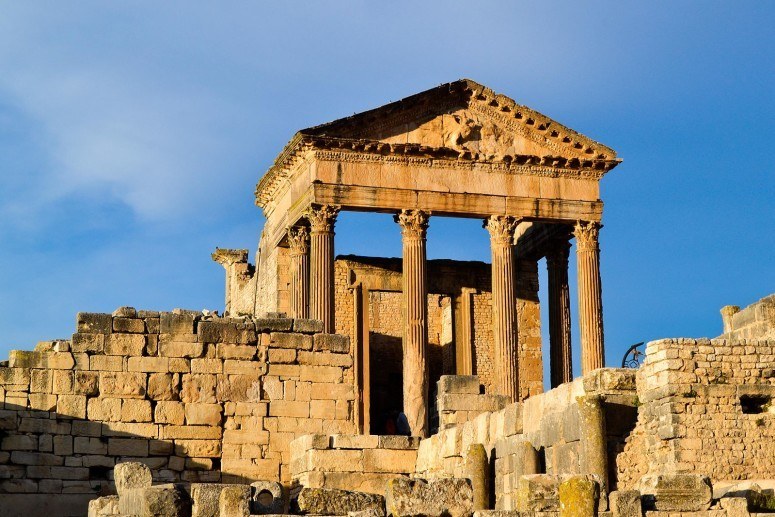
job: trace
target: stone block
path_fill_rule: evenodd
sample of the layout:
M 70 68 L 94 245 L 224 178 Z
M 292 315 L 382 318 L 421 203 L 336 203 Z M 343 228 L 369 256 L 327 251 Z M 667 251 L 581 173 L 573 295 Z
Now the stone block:
M 257 350 L 256 345 L 241 345 L 220 343 L 216 345 L 216 357 L 219 359 L 236 359 L 249 361 L 255 358 Z
M 80 395 L 58 395 L 56 411 L 59 417 L 77 418 L 82 419 L 86 418 L 87 401 L 86 396 Z
M 257 332 L 288 332 L 292 330 L 293 324 L 293 319 L 282 317 L 263 317 L 254 319 L 255 326 Z
M 642 517 L 641 495 L 639 491 L 635 490 L 620 490 L 609 493 L 609 506 L 613 517 Z
M 221 491 L 226 487 L 231 485 L 216 483 L 192 483 L 190 489 L 192 504 L 192 512 L 191 517 L 218 517 L 220 512 L 219 503 Z
M 116 465 L 113 472 L 116 491 L 120 497 L 129 489 L 139 489 L 151 487 L 152 483 L 152 476 L 150 468 L 143 463 L 135 462 L 124 462 Z
M 121 420 L 125 422 L 149 422 L 152 420 L 151 415 L 151 404 L 149 400 L 128 399 L 123 401 L 121 411 Z
M 113 332 L 124 333 L 135 333 L 140 334 L 145 333 L 145 324 L 144 320 L 135 318 L 115 317 L 113 320 Z
M 191 373 L 214 374 L 218 374 L 223 373 L 223 361 L 219 359 L 191 359 Z
M 518 480 L 516 507 L 520 512 L 541 511 L 559 511 L 559 477 L 543 474 L 522 475 Z
M 191 499 L 181 485 L 160 485 L 154 487 L 127 489 L 124 494 L 119 496 L 119 514 L 138 517 L 165 517 L 169 516 L 182 517 L 191 515 Z
M 252 322 L 248 323 L 243 322 L 237 323 L 233 321 L 211 320 L 199 322 L 198 329 L 199 341 L 206 343 L 225 343 L 256 344 L 256 333 Z
M 112 334 L 107 336 L 106 335 L 105 348 L 106 355 L 131 356 L 142 356 L 146 343 L 144 335 L 134 334 Z
M 195 333 L 195 316 L 192 314 L 177 314 L 166 312 L 160 313 L 160 325 L 159 329 L 161 334 L 191 334 Z
M 185 420 L 185 413 L 183 404 L 181 402 L 173 401 L 158 401 L 154 410 L 154 421 L 157 423 L 162 424 L 183 425 Z
M 350 349 L 350 341 L 348 336 L 337 334 L 325 334 L 321 333 L 314 336 L 314 351 L 327 351 L 335 353 L 349 353 Z
M 120 356 L 93 355 L 89 357 L 89 369 L 93 371 L 101 371 L 122 372 L 125 358 Z
M 318 333 L 322 333 L 324 329 L 323 322 L 320 320 L 299 318 L 293 320 L 293 332 L 302 333 L 313 334 Z
M 222 407 L 220 404 L 208 403 L 186 403 L 185 408 L 186 423 L 189 425 L 200 425 L 217 426 L 221 424 L 222 416 Z
M 681 511 L 685 512 L 706 510 L 710 507 L 712 495 L 712 488 L 709 477 L 695 474 L 668 474 L 650 474 L 642 477 L 639 484 L 644 508 L 648 510 L 667 511 Z
M 90 396 L 95 396 L 99 394 L 99 375 L 97 372 L 81 371 L 74 371 L 74 393 L 76 394 Z
M 99 382 L 101 395 L 110 397 L 111 396 L 126 398 L 144 398 L 146 391 L 146 375 L 142 373 L 130 372 L 103 372 L 100 372 Z
M 600 495 L 600 488 L 598 483 L 589 476 L 571 476 L 560 483 L 558 488 L 559 510 L 560 517 L 595 517 L 597 514 Z
M 300 380 L 304 382 L 323 383 L 332 383 L 336 384 L 342 382 L 343 375 L 342 368 L 333 366 L 321 366 L 301 365 L 300 370 Z
M 121 456 L 144 457 L 148 456 L 149 452 L 149 447 L 148 440 L 143 439 L 125 438 L 110 438 L 108 441 L 108 454 L 111 456 Z
M 300 350 L 312 350 L 313 344 L 313 337 L 305 334 L 295 333 L 272 332 L 270 335 L 270 348 L 286 348 Z
M 251 490 L 250 510 L 251 514 L 259 515 L 276 514 L 285 514 L 288 510 L 288 505 L 285 496 L 283 487 L 280 483 L 273 481 L 257 481 L 250 484 Z
M 298 401 L 272 400 L 269 404 L 269 416 L 304 418 L 308 418 L 310 411 L 310 402 Z
M 380 436 L 376 435 L 347 435 L 341 434 L 331 436 L 331 446 L 335 449 L 371 449 L 379 447 L 379 442 Z
M 438 393 L 441 394 L 453 393 L 466 394 L 480 394 L 481 384 L 478 376 L 456 375 L 442 375 L 437 383 Z
M 221 442 L 218 440 L 176 440 L 174 446 L 175 455 L 182 456 L 204 458 L 210 458 L 219 457 L 221 453 Z
M 176 440 L 181 439 L 201 440 L 220 439 L 222 435 L 222 431 L 221 427 L 209 426 L 185 426 L 166 425 L 159 427 L 159 438 L 164 439 L 171 439 Z M 260 436 L 263 432 L 250 430 L 253 433 Z
M 160 337 L 158 347 L 158 353 L 160 357 L 181 358 L 198 358 L 202 356 L 204 352 L 204 344 L 200 342 L 184 340 L 179 336 L 174 335 L 170 336 L 162 334 Z M 194 338 L 197 336 L 190 336 Z
M 395 435 L 379 435 L 379 448 L 386 449 L 406 449 L 417 450 L 422 440 L 418 437 Z
M 112 331 L 112 318 L 111 314 L 87 313 L 82 312 L 77 314 L 76 321 L 77 332 L 91 333 L 110 334 Z
M 38 393 L 33 393 L 29 395 L 29 403 L 30 409 L 38 411 L 55 411 L 57 403 L 57 396 L 52 394 Z
M 219 517 L 250 517 L 250 509 L 251 487 L 247 485 L 239 485 L 235 484 L 225 486 L 221 491 L 219 497 Z
M 302 488 L 296 500 L 296 505 L 299 511 L 306 514 L 323 515 L 346 515 L 350 512 L 355 512 L 367 510 L 375 510 L 384 514 L 385 498 L 380 495 L 334 489 L 316 488 Z
M 388 481 L 385 499 L 387 514 L 395 516 L 458 517 L 470 516 L 473 511 L 473 492 L 469 480 L 456 478 L 442 479 L 428 482 L 418 479 L 395 478 Z
M 148 373 L 159 372 L 163 373 L 169 371 L 169 359 L 166 357 L 129 357 L 127 360 L 127 369 L 131 372 L 144 372 Z
M 137 318 L 138 314 L 137 310 L 133 307 L 129 306 L 123 306 L 116 309 L 112 314 L 112 318 Z
M 365 449 L 363 452 L 363 469 L 367 472 L 406 474 L 413 474 L 417 456 L 417 450 L 383 449 Z
M 283 363 L 288 364 L 296 362 L 297 354 L 297 350 L 293 349 L 287 349 L 277 348 L 268 350 L 268 363 Z
M 182 389 L 180 393 L 180 398 L 183 402 L 190 403 L 216 403 L 216 388 L 217 376 L 210 374 L 187 374 L 183 376 L 182 385 Z
M 148 376 L 147 391 L 147 396 L 151 399 L 157 401 L 173 401 L 180 399 L 180 391 L 179 382 L 180 378 L 179 374 L 163 373 L 154 373 Z
M 72 335 L 71 348 L 74 353 L 94 353 L 92 354 L 104 353 L 105 335 L 98 333 L 85 333 L 79 332 Z

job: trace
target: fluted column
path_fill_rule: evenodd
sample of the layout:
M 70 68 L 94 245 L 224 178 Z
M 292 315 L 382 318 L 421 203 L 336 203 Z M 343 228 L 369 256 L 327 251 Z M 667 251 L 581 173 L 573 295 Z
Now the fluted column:
M 552 388 L 572 380 L 571 328 L 570 311 L 570 297 L 568 281 L 568 261 L 570 244 L 566 241 L 556 243 L 546 256 L 548 275 L 548 299 L 550 350 L 550 378 Z
M 428 374 L 426 358 L 426 350 L 428 337 L 427 322 L 426 238 L 429 214 L 419 210 L 403 210 L 394 218 L 401 227 L 403 250 L 403 269 L 402 280 L 404 325 L 403 336 L 403 386 L 404 412 L 407 417 L 412 436 L 428 437 Z
M 306 216 L 310 223 L 310 317 L 323 321 L 324 332 L 333 333 L 335 329 L 334 298 L 334 226 L 340 207 L 333 205 L 314 205 L 307 211 Z
M 600 253 L 598 239 L 600 224 L 596 222 L 577 221 L 574 232 L 576 238 L 579 306 L 579 316 L 581 347 L 582 375 L 605 365 L 604 352 L 601 285 L 599 265 L 599 257 Z
M 290 311 L 290 318 L 309 318 L 309 232 L 308 228 L 301 226 L 289 227 L 287 233 L 289 246 L 290 264 Z
M 492 308 L 494 351 L 494 360 L 499 394 L 508 396 L 513 403 L 519 400 L 519 375 L 516 302 L 515 262 L 513 241 L 516 224 L 514 218 L 507 216 L 492 216 L 485 221 L 484 227 L 490 232 L 492 259 Z

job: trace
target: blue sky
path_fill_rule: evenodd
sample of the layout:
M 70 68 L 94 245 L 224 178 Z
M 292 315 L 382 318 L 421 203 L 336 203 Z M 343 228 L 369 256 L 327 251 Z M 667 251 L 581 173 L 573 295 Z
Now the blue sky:
M 718 335 L 722 329 L 718 309 L 725 304 L 746 305 L 775 291 L 773 134 L 775 75 L 772 2 L 313 2 L 50 2 L 4 2 L 0 19 L 0 358 L 12 348 L 30 348 L 39 340 L 70 336 L 77 311 L 111 311 L 121 305 L 168 310 L 175 307 L 219 309 L 223 303 L 223 272 L 208 256 L 216 246 L 250 248 L 252 257 L 263 220 L 252 199 L 255 183 L 296 130 L 368 109 L 457 78 L 470 77 L 616 149 L 625 162 L 602 181 L 605 216 L 601 236 L 607 363 L 615 366 L 630 343 L 662 337 Z M 337 229 L 337 253 L 400 256 L 400 234 L 388 216 L 343 214 Z M 433 218 L 429 234 L 429 257 L 489 260 L 488 238 L 479 221 Z

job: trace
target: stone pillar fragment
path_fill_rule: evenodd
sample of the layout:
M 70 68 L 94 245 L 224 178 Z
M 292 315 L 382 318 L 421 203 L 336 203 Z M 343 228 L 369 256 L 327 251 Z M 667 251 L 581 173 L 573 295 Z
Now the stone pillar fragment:
M 608 476 L 607 428 L 602 399 L 599 395 L 587 395 L 577 399 L 578 404 L 581 448 L 581 473 L 594 475 L 600 483 L 600 510 L 607 510 Z
M 467 478 L 471 481 L 473 492 L 473 510 L 486 510 L 490 508 L 490 487 L 489 464 L 486 452 L 482 444 L 477 443 L 469 446 L 466 456 L 466 471 Z
M 559 501 L 559 517 L 594 517 L 598 515 L 599 487 L 598 483 L 589 476 L 573 476 L 561 482 L 558 489 Z
M 604 366 L 604 352 L 602 306 L 602 300 L 599 257 L 600 253 L 598 239 L 600 224 L 596 222 L 577 221 L 574 232 L 577 242 L 577 260 L 578 282 L 579 315 L 581 346 L 582 375 Z
M 550 348 L 550 378 L 552 388 L 573 380 L 572 367 L 570 301 L 570 295 L 568 281 L 568 261 L 570 244 L 566 241 L 556 245 L 546 256 L 548 275 L 548 297 Z
M 404 412 L 407 418 L 413 436 L 428 437 L 428 374 L 426 358 L 428 334 L 427 325 L 426 236 L 429 214 L 419 210 L 404 210 L 394 218 L 401 227 L 403 250 L 403 269 L 402 280 L 404 325 L 403 338 L 403 386 Z
M 494 359 L 496 370 L 496 380 L 499 393 L 508 397 L 512 403 L 519 400 L 518 358 L 515 268 L 514 246 L 513 241 L 516 224 L 514 218 L 507 216 L 492 216 L 485 221 L 484 227 L 490 232 L 492 260 L 492 296 Z
M 290 254 L 290 295 L 289 314 L 291 318 L 309 318 L 309 229 L 302 226 L 289 227 L 287 232 Z
M 528 475 L 541 474 L 542 472 L 540 456 L 540 452 L 534 447 L 532 443 L 528 441 L 524 441 L 521 446 L 522 448 L 522 470 L 521 475 Z
M 310 317 L 324 322 L 324 332 L 331 333 L 335 332 L 334 293 L 334 226 L 340 207 L 333 205 L 313 205 L 305 214 L 310 223 Z

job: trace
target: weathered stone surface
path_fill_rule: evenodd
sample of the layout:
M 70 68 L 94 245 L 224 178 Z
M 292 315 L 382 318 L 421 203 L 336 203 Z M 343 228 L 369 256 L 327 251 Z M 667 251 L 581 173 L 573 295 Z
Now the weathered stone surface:
M 532 474 L 520 476 L 518 484 L 516 507 L 518 511 L 559 511 L 559 479 L 555 476 L 543 474 Z
M 383 509 L 385 505 L 385 498 L 380 495 L 334 489 L 314 488 L 303 488 L 300 492 L 296 501 L 299 511 L 306 514 L 325 515 L 346 515 L 352 511 L 359 511 L 373 509 Z
M 438 517 L 446 516 L 453 517 L 470 516 L 473 511 L 473 492 L 470 481 L 466 479 L 441 479 L 428 482 L 418 479 L 397 478 L 388 481 L 385 502 L 388 515 L 399 517 L 419 516 Z
M 192 504 L 192 517 L 218 517 L 219 513 L 219 507 L 220 495 L 223 488 L 230 485 L 215 483 L 193 483 L 190 489 Z
M 280 483 L 272 481 L 257 481 L 250 484 L 252 492 L 251 495 L 250 508 L 251 514 L 265 515 L 266 514 L 282 514 L 287 512 L 287 504 L 283 487 Z
M 155 487 L 125 489 L 123 493 L 119 495 L 119 514 L 123 516 L 148 517 L 191 517 L 191 499 L 181 485 L 160 485 Z
M 335 353 L 348 353 L 350 349 L 349 337 L 347 336 L 336 334 L 321 334 L 314 335 L 314 350 L 319 351 L 329 351 Z
M 641 500 L 640 492 L 636 490 L 622 490 L 620 491 L 614 491 L 609 494 L 609 506 L 612 513 L 613 517 L 641 517 L 642 513 Z
M 228 485 L 221 490 L 219 498 L 219 517 L 249 517 L 250 513 L 250 505 L 251 487 L 247 485 Z
M 314 334 L 323 332 L 323 322 L 320 320 L 302 318 L 298 318 L 293 320 L 293 332 Z
M 113 515 L 118 514 L 119 508 L 119 496 L 114 495 L 112 496 L 106 496 L 100 497 L 89 502 L 88 509 L 88 517 L 112 516 Z
M 484 510 L 490 508 L 490 486 L 489 465 L 486 452 L 482 444 L 471 444 L 466 454 L 466 475 L 471 482 L 473 491 L 473 510 Z
M 706 510 L 710 507 L 712 495 L 712 488 L 709 477 L 695 474 L 652 474 L 641 477 L 640 488 L 644 509 L 663 511 L 699 511 Z
M 78 332 L 92 333 L 109 334 L 112 332 L 112 318 L 111 314 L 87 313 L 82 312 L 77 314 L 76 320 Z
M 114 469 L 114 477 L 116 489 L 119 496 L 122 496 L 125 491 L 129 489 L 141 489 L 151 487 L 152 483 L 152 476 L 150 468 L 143 463 L 135 462 L 124 462 L 116 465 Z
M 559 493 L 559 513 L 560 517 L 593 517 L 597 515 L 600 492 L 599 484 L 589 476 L 573 476 L 559 483 L 558 495 Z

